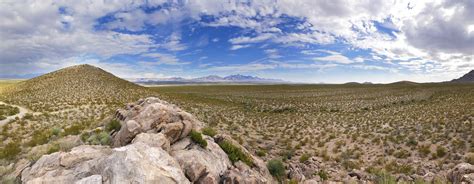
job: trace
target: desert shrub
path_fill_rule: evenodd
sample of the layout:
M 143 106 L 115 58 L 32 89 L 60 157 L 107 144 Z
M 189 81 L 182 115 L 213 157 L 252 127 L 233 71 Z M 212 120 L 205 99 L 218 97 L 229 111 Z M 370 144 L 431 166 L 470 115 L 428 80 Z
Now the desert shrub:
M 201 133 L 193 130 L 190 133 L 190 137 L 192 141 L 200 145 L 201 147 L 206 148 L 207 146 L 207 141 L 204 139 L 203 138 Z
M 376 172 L 375 173 L 375 183 L 386 184 L 396 184 L 397 182 L 395 177 L 388 173 L 383 171 L 378 171 Z
M 225 151 L 232 163 L 234 163 L 240 160 L 241 161 L 250 166 L 253 166 L 253 161 L 251 157 L 245 153 L 238 147 L 234 145 L 228 141 L 224 140 L 219 143 L 219 146 Z
M 256 155 L 260 157 L 264 157 L 266 155 L 266 151 L 264 150 L 258 150 L 256 153 Z
M 5 184 L 14 184 L 18 182 L 15 182 L 16 180 L 17 179 L 13 176 L 4 176 L 0 181 L 0 183 Z
M 60 146 L 57 144 L 53 144 L 49 146 L 48 147 L 47 154 L 49 154 L 57 152 L 60 150 Z
M 280 153 L 280 154 L 285 162 L 286 159 L 287 160 L 291 159 L 293 156 L 295 151 L 291 149 L 289 150 L 287 150 Z
M 87 142 L 88 138 L 91 136 L 89 132 L 85 132 L 80 135 L 80 140 L 81 138 L 82 142 L 85 142 L 83 143 Z
M 445 156 L 447 152 L 446 148 L 442 147 L 443 146 L 438 146 L 436 150 L 436 155 L 439 159 L 440 158 Z
M 28 120 L 33 118 L 33 114 L 29 113 L 26 113 L 23 118 L 24 119 Z
M 392 161 L 385 165 L 385 169 L 390 172 L 395 173 L 412 174 L 414 170 L 412 166 L 408 164 L 400 164 L 394 161 Z
M 302 155 L 299 159 L 300 162 L 303 163 L 307 161 L 310 157 L 310 155 L 306 153 Z
M 107 132 L 108 131 L 109 132 L 113 130 L 118 131 L 121 129 L 121 123 L 117 120 L 113 120 L 111 121 L 108 123 L 107 123 L 105 128 Z
M 98 137 L 98 139 L 101 145 L 109 145 L 111 142 L 111 136 L 106 132 L 103 132 L 99 133 L 97 137 Z
M 217 131 L 210 127 L 206 127 L 202 129 L 202 134 L 207 135 L 211 137 L 214 137 L 217 133 Z
M 38 131 L 34 131 L 31 139 L 27 144 L 28 146 L 33 147 L 37 145 L 41 145 L 46 143 L 49 142 L 49 138 L 51 137 L 51 132 L 49 131 L 42 131 L 36 130 Z
M 408 138 L 408 141 L 406 143 L 407 146 L 416 146 L 418 143 L 415 137 L 411 136 Z
M 418 147 L 418 151 L 420 155 L 420 156 L 424 157 L 428 156 L 431 152 L 430 147 L 429 145 L 421 145 Z
M 319 170 L 317 174 L 320 178 L 324 181 L 329 179 L 329 177 L 328 173 L 324 170 Z
M 355 169 L 359 169 L 360 167 L 360 163 L 358 161 L 348 160 L 347 159 L 343 161 L 342 164 L 343 167 L 349 170 Z
M 466 162 L 471 163 L 469 164 L 474 164 L 474 153 L 468 153 L 466 156 Z
M 81 132 L 85 127 L 79 123 L 75 123 L 77 124 L 74 124 L 64 129 L 64 134 L 65 136 L 70 135 L 77 135 L 81 133 Z
M 273 159 L 267 162 L 267 169 L 269 170 L 270 174 L 279 179 L 283 179 L 282 178 L 285 174 L 285 167 L 282 161 L 278 159 Z
M 411 155 L 409 151 L 405 150 L 398 150 L 400 151 L 396 151 L 394 154 L 395 157 L 398 158 L 403 159 L 407 158 Z
M 60 132 L 61 134 L 61 129 L 56 127 L 52 129 L 51 130 L 52 135 L 57 136 L 59 136 Z
M 3 159 L 12 160 L 21 152 L 21 148 L 19 144 L 15 142 L 9 142 L 4 148 L 0 150 L 0 159 Z
M 292 179 L 288 181 L 288 184 L 298 184 L 298 180 L 294 179 Z
M 93 134 L 91 135 L 87 138 L 86 143 L 94 145 L 99 145 L 100 143 L 100 141 L 97 134 Z

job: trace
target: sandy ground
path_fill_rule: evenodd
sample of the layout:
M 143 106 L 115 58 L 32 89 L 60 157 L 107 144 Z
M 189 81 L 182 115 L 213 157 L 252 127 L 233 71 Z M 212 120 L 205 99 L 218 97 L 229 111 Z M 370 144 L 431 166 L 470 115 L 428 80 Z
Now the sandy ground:
M 26 113 L 30 112 L 31 111 L 23 107 L 15 105 L 5 103 L 0 101 L 0 105 L 1 104 L 9 105 L 14 107 L 18 107 L 20 112 L 18 114 L 11 116 L 6 117 L 6 119 L 0 121 L 0 126 L 2 126 L 12 120 L 16 118 L 16 117 L 20 118 L 24 117 Z

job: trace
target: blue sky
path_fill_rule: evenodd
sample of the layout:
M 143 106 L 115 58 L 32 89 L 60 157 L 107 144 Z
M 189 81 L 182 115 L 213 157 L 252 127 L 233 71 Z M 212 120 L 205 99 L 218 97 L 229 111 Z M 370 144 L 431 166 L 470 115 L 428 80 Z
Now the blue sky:
M 311 0 L 293 1 L 279 0 L 247 1 L 193 0 L 186 1 L 146 0 L 114 1 L 104 0 L 89 2 L 66 1 L 4 1 L 0 7 L 0 52 L 0 78 L 28 78 L 69 66 L 86 63 L 96 65 L 124 78 L 198 77 L 208 75 L 220 75 L 243 74 L 269 78 L 276 78 L 297 82 L 312 82 L 340 83 L 352 81 L 391 82 L 401 80 L 409 80 L 423 82 L 451 80 L 474 68 L 474 24 L 473 18 L 474 6 L 473 1 L 410 1 L 406 0 L 382 1 L 375 0 L 355 1 L 338 0 L 332 1 L 315 1 Z

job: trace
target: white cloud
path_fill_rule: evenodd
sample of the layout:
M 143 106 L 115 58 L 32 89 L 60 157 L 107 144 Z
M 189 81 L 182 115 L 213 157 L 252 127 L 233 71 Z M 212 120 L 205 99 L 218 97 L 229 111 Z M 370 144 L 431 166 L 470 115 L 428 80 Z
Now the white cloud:
M 190 64 L 190 62 L 184 62 L 179 60 L 176 56 L 168 54 L 159 53 L 153 52 L 155 53 L 149 53 L 143 54 L 140 56 L 144 57 L 156 59 L 157 61 L 150 62 L 148 61 L 144 61 L 140 62 L 141 64 L 150 65 L 150 66 L 155 65 L 163 65 L 161 64 L 170 65 L 183 65 Z
M 236 50 L 249 47 L 252 45 L 247 45 L 249 44 L 245 45 L 234 45 L 229 49 L 232 50 Z
M 233 44 L 241 44 L 256 43 L 264 41 L 269 39 L 273 37 L 275 35 L 271 34 L 268 34 L 268 33 L 266 34 L 262 34 L 255 37 L 239 37 L 230 39 L 229 42 Z

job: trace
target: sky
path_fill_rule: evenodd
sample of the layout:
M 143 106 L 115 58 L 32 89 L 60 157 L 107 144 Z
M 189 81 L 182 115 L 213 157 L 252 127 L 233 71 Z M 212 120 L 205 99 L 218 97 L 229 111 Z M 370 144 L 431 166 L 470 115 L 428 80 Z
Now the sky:
M 433 82 L 450 80 L 461 76 L 474 68 L 474 0 L 257 0 L 236 1 L 232 0 L 184 0 L 180 1 L 150 0 L 0 0 L 0 78 L 29 78 L 69 66 L 80 64 L 91 64 L 102 68 L 122 78 L 151 78 L 180 77 L 189 78 L 210 75 L 225 75 L 239 74 L 281 79 L 288 81 L 314 83 L 370 82 L 385 83 L 403 80 L 422 82 Z

